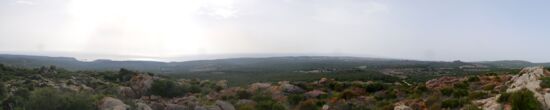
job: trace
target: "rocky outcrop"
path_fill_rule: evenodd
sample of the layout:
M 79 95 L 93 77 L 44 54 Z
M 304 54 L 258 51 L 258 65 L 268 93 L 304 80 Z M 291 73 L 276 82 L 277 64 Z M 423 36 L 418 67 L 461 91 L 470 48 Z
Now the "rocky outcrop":
M 110 97 L 105 97 L 99 102 L 98 107 L 98 109 L 101 110 L 125 110 L 129 109 L 129 106 L 123 103 L 121 100 Z
M 550 107 L 550 93 L 543 91 L 541 87 L 540 86 L 541 81 L 540 78 L 550 76 L 550 72 L 549 72 L 541 66 L 537 66 L 539 67 L 527 67 L 521 70 L 519 74 L 512 77 L 506 84 L 508 87 L 507 92 L 514 92 L 522 89 L 525 88 L 529 90 L 534 93 L 534 95 L 537 99 L 543 106 L 544 109 L 549 109 Z M 496 110 L 505 109 L 507 108 L 502 108 L 503 106 L 501 104 L 497 103 L 497 100 L 500 95 L 497 95 L 497 96 L 486 99 L 479 100 L 475 101 L 473 101 L 474 103 L 480 106 L 485 110 Z
M 151 104 L 150 102 L 150 107 L 154 110 L 164 110 L 165 107 L 164 104 L 156 102 L 152 102 Z
M 414 110 L 412 108 L 403 104 L 396 104 L 396 107 L 395 105 L 394 110 Z
M 150 106 L 144 103 L 139 102 L 137 103 L 136 104 L 136 110 L 153 110 Z
M 284 92 L 289 93 L 301 93 L 305 92 L 305 90 L 297 86 L 291 84 L 287 81 L 283 81 L 278 83 L 280 84 L 280 85 Z
M 151 88 L 151 84 L 152 84 L 154 80 L 152 76 L 150 76 L 147 74 L 136 74 L 130 79 L 129 84 L 130 87 L 134 92 L 137 98 L 138 97 L 146 94 L 147 91 Z
M 550 107 L 550 93 L 544 91 L 540 91 L 541 89 L 540 85 L 541 81 L 542 80 L 538 80 L 543 77 L 550 76 L 550 72 L 548 72 L 543 66 L 540 66 L 536 67 L 528 67 L 521 70 L 519 75 L 512 77 L 512 78 L 509 83 L 508 81 L 509 87 L 506 91 L 508 92 L 512 92 L 520 90 L 524 88 L 525 88 L 533 92 L 538 101 L 543 105 L 544 109 L 549 109 Z
M 121 85 L 118 89 L 118 93 L 122 96 L 127 97 L 137 97 L 137 96 L 133 90 L 131 89 L 133 88 L 122 86 Z
M 221 80 L 216 82 L 216 86 L 221 88 L 224 89 L 228 87 L 227 84 L 227 80 Z
M 164 110 L 187 110 L 187 107 L 183 105 L 171 104 L 166 104 L 166 106 Z
M 271 85 L 270 83 L 253 83 L 253 85 L 252 83 L 248 89 L 249 92 L 254 92 L 261 89 L 266 89 L 272 86 Z
M 455 77 L 451 77 L 446 76 L 439 78 L 430 80 L 426 82 L 426 87 L 432 89 L 438 89 L 447 87 L 451 87 L 454 84 L 459 83 L 465 79 L 463 78 Z
M 306 92 L 304 95 L 307 97 L 312 98 L 316 98 L 321 95 L 327 94 L 327 93 L 320 90 L 311 90 L 313 91 Z
M 517 91 L 523 88 L 526 88 L 532 91 L 535 91 L 540 88 L 540 82 L 542 81 L 538 80 L 543 77 L 548 76 L 550 75 L 550 73 L 544 69 L 545 68 L 541 66 L 539 67 L 528 67 L 521 70 L 519 75 L 514 76 L 508 84 L 509 84 L 509 89 L 508 87 L 507 92 L 510 92 Z
M 207 110 L 223 110 L 218 106 L 216 106 L 212 105 L 214 106 L 209 106 L 205 107 L 206 109 Z
M 501 104 L 497 102 L 498 97 L 500 97 L 500 95 L 497 95 L 497 96 L 485 99 L 473 101 L 473 103 L 482 108 L 485 110 L 502 110 L 502 106 Z

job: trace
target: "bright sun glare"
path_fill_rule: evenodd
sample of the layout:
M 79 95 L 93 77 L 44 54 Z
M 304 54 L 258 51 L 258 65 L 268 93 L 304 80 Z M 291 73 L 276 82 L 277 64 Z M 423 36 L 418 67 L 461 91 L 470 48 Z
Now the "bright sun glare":
M 114 52 L 120 54 L 127 54 L 141 56 L 169 57 L 184 54 L 197 54 L 202 48 L 209 48 L 209 37 L 204 34 L 205 30 L 196 22 L 198 14 L 206 14 L 211 16 L 232 17 L 235 11 L 231 9 L 232 0 L 75 0 L 69 3 L 69 12 L 71 15 L 73 23 L 71 25 L 73 31 L 70 36 L 78 36 L 80 44 L 85 44 L 93 40 L 102 39 L 95 36 L 99 35 L 93 35 L 99 33 L 101 37 L 109 37 L 107 39 L 114 39 L 121 42 L 116 46 L 122 46 L 120 50 L 127 50 L 124 52 Z M 147 49 L 155 51 L 159 53 L 150 53 Z

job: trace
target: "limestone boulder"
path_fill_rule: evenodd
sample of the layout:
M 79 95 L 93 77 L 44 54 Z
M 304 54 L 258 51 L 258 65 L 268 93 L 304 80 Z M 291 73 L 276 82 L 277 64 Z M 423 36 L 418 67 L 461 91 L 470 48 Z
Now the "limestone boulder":
M 120 100 L 115 98 L 109 97 L 105 97 L 99 102 L 98 107 L 98 109 L 101 110 L 125 110 L 129 109 L 130 106 L 129 106 L 125 104 Z
M 235 107 L 230 103 L 225 101 L 217 100 L 216 103 L 216 105 L 220 107 L 221 109 L 222 110 L 235 110 Z
M 136 74 L 130 79 L 129 84 L 130 88 L 133 90 L 137 97 L 147 94 L 145 93 L 150 89 L 152 84 L 154 80 L 152 76 L 150 76 L 147 74 Z

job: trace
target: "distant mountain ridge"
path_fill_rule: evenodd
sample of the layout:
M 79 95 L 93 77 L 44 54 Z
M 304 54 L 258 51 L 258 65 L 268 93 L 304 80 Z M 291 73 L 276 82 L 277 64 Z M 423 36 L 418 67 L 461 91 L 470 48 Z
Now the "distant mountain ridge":
M 9 65 L 34 68 L 49 65 L 53 65 L 71 70 L 117 70 L 121 68 L 126 68 L 135 70 L 159 73 L 182 73 L 205 72 L 230 71 L 262 72 L 267 71 L 273 71 L 277 72 L 282 71 L 292 71 L 322 68 L 351 68 L 360 66 L 377 67 L 408 66 L 412 67 L 422 65 L 420 66 L 439 67 L 457 67 L 465 64 L 453 62 L 420 61 L 412 60 L 376 58 L 354 57 L 341 57 L 319 56 L 303 56 L 281 57 L 251 58 L 234 58 L 210 60 L 201 60 L 177 62 L 140 61 L 115 61 L 109 60 L 81 61 L 71 57 L 53 57 L 43 56 L 21 55 L 16 55 L 0 54 L 0 63 Z M 549 66 L 549 63 L 533 63 L 525 61 L 513 60 L 509 60 L 507 61 L 497 61 L 469 62 L 471 63 L 487 65 L 492 67 L 507 68 L 519 68 L 529 66 L 540 65 Z
M 473 62 L 474 63 L 478 63 L 483 64 L 490 65 L 503 68 L 519 68 L 535 66 L 550 66 L 550 63 L 533 63 L 528 61 L 518 60 L 501 60 L 499 61 L 489 61 Z

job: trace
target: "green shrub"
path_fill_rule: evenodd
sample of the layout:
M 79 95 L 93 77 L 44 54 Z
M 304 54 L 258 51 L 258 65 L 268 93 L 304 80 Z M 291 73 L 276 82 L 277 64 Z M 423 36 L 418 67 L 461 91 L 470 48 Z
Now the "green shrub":
M 451 88 L 443 88 L 441 89 L 440 90 L 441 94 L 445 95 L 446 96 L 451 96 L 453 92 L 453 89 Z
M 320 108 L 316 105 L 316 101 L 314 100 L 307 100 L 302 102 L 297 106 L 297 110 L 317 110 Z
M 151 94 L 160 96 L 169 98 L 181 96 L 185 94 L 186 93 L 185 88 L 176 84 L 174 81 L 168 80 L 155 80 L 153 83 L 151 88 L 150 91 Z
M 297 105 L 298 104 L 305 99 L 305 96 L 301 94 L 291 94 L 288 96 L 288 100 L 289 104 L 293 105 Z
M 271 100 L 263 100 L 265 101 L 261 101 L 257 102 L 256 106 L 254 107 L 257 108 L 259 110 L 286 110 L 286 109 L 282 104 L 275 102 L 277 101 Z
M 343 99 L 349 99 L 354 98 L 358 96 L 359 95 L 353 92 L 353 91 L 348 89 L 348 90 L 343 91 L 340 95 L 340 98 Z
M 452 86 L 456 89 L 468 89 L 469 85 L 467 82 L 463 82 L 461 83 L 457 83 Z
M 259 92 L 252 96 L 252 100 L 256 101 L 257 103 L 255 107 L 256 109 L 261 110 L 285 110 L 286 108 L 281 104 L 276 101 L 271 97 L 271 93 L 267 92 Z
M 194 93 L 200 93 L 204 91 L 200 89 L 202 88 L 201 87 L 197 85 L 194 84 L 189 87 L 189 92 Z
M 550 77 L 544 77 L 540 79 L 541 81 L 540 86 L 543 88 L 550 88 Z
M 480 81 L 479 77 L 477 76 L 470 76 L 469 78 L 468 76 L 468 81 L 471 82 L 476 82 Z
M 370 83 L 365 85 L 365 88 L 367 92 L 372 92 L 370 93 L 375 92 L 382 90 L 386 88 L 384 84 L 377 82 L 373 83 Z
M 512 110 L 542 110 L 540 102 L 535 98 L 533 93 L 530 91 L 526 89 L 522 89 L 522 90 L 511 93 L 508 100 L 511 104 L 512 106 Z
M 502 103 L 507 103 L 509 98 L 511 94 L 510 93 L 506 93 L 506 91 L 504 94 L 503 92 L 497 100 L 497 102 Z
M 41 88 L 33 91 L 32 92 L 27 102 L 26 100 L 25 108 L 31 110 L 91 110 L 95 109 L 93 96 L 86 93 L 82 93 L 64 92 L 51 88 Z
M 344 89 L 344 85 L 338 82 L 331 82 L 333 83 L 329 83 L 329 88 L 332 90 L 338 91 L 342 91 Z
M 384 91 L 382 92 L 378 92 L 374 94 L 375 96 L 373 97 L 377 100 L 388 100 L 397 98 L 397 96 L 395 92 L 393 91 Z M 358 96 L 353 96 L 356 97 Z
M 449 100 L 445 100 L 441 103 L 441 107 L 444 108 L 456 108 L 462 106 L 462 104 L 459 100 L 455 99 L 447 99 Z
M 252 93 L 249 92 L 245 90 L 240 90 L 238 91 L 237 92 L 237 97 L 240 99 L 250 99 L 252 97 Z
M 487 97 L 489 94 L 485 92 L 477 91 L 479 92 L 472 92 L 467 96 L 471 99 L 482 99 L 487 98 Z
M 439 104 L 436 102 L 439 102 L 441 98 L 441 95 L 437 94 L 433 94 L 433 95 L 428 96 L 428 98 L 427 98 L 425 103 L 428 105 L 432 105 Z
M 0 101 L 1 103 L 6 96 L 7 91 L 5 86 L 4 83 L 0 82 Z
M 245 105 L 239 105 L 237 106 L 237 110 L 256 110 L 256 109 L 253 105 L 247 104 L 243 104 Z
M 424 85 L 420 85 L 415 88 L 415 92 L 420 93 L 428 91 L 428 88 Z
M 502 93 L 497 102 L 502 103 L 508 103 L 512 106 L 512 110 L 542 110 L 542 106 L 540 102 L 536 99 L 533 93 L 529 90 L 524 88 L 518 91 L 513 92 L 509 93 Z
M 467 91 L 469 90 L 461 89 L 456 89 L 458 90 L 454 90 L 452 94 L 453 96 L 454 97 L 458 97 L 456 98 L 467 96 L 469 92 Z
M 484 90 L 489 90 L 487 91 L 492 90 L 497 86 L 495 84 L 490 84 L 483 87 Z

